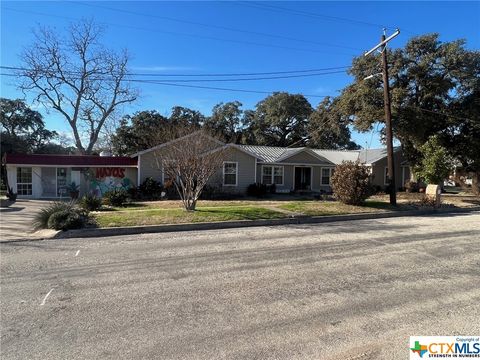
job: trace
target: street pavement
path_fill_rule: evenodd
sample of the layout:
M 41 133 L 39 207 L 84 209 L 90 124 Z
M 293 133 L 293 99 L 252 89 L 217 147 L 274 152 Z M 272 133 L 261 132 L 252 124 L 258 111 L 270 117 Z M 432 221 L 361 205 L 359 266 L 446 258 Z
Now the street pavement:
M 138 235 L 90 239 L 51 240 L 0 244 L 1 256 L 1 359 L 355 359 L 408 359 L 410 335 L 480 335 L 480 214 L 467 214 L 422 216 L 319 224 Z

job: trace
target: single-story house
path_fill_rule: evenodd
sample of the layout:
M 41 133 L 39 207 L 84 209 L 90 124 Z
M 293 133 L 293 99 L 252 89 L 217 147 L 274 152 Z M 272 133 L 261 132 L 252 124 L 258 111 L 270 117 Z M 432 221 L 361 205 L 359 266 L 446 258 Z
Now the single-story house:
M 221 187 L 225 192 L 244 193 L 251 183 L 275 184 L 277 192 L 303 191 L 322 192 L 329 192 L 331 176 L 336 166 L 343 161 L 359 161 L 371 169 L 371 182 L 381 187 L 386 186 L 387 162 L 386 149 L 352 150 L 329 150 L 300 147 L 293 148 L 230 144 L 223 143 L 202 133 L 195 133 L 172 141 L 184 141 L 187 147 L 189 136 L 204 136 L 206 141 L 210 142 L 213 149 L 218 148 L 224 149 L 224 161 L 222 167 L 210 181 L 211 185 Z M 168 142 L 126 157 L 104 156 L 50 155 L 25 155 L 7 154 L 3 160 L 6 166 L 9 186 L 21 197 L 38 198 L 68 197 L 67 187 L 72 181 L 80 186 L 80 194 L 93 192 L 100 196 L 110 188 L 137 186 L 150 176 L 163 184 L 166 179 L 162 169 L 161 152 L 172 143 Z M 394 148 L 396 184 L 399 189 L 411 178 L 411 171 L 399 148 Z

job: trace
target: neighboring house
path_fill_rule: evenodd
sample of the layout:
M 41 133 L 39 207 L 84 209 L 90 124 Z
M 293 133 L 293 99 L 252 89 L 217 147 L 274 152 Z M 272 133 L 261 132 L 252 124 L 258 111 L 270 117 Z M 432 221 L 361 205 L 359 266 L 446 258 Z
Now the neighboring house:
M 381 187 L 386 186 L 386 172 L 387 162 L 385 149 L 357 150 L 331 150 L 313 149 L 302 147 L 292 148 L 227 144 L 198 132 L 173 141 L 182 146 L 188 146 L 188 137 L 193 136 L 203 136 L 205 141 L 210 143 L 212 149 L 221 149 L 225 152 L 223 166 L 210 181 L 211 185 L 221 187 L 223 191 L 243 194 L 251 183 L 275 184 L 278 192 L 302 191 L 325 192 L 331 191 L 330 185 L 331 177 L 336 165 L 344 161 L 360 161 L 371 169 L 372 183 Z M 135 154 L 130 157 L 119 157 L 52 155 L 7 155 L 3 162 L 6 164 L 9 184 L 19 196 L 35 198 L 68 196 L 64 189 L 66 184 L 74 181 L 81 186 L 81 194 L 92 191 L 100 195 L 110 188 L 135 186 L 142 183 L 146 178 L 151 177 L 164 184 L 166 180 L 162 167 L 162 152 L 166 151 L 174 142 L 168 142 Z M 411 176 L 410 168 L 405 162 L 399 147 L 395 149 L 395 160 L 396 184 L 399 189 Z
M 128 188 L 137 185 L 137 159 L 129 157 L 63 155 L 50 155 L 36 154 L 32 155 L 14 154 L 5 154 L 3 161 L 6 167 L 8 184 L 17 194 L 19 198 L 65 198 L 69 197 L 68 187 L 74 182 L 78 187 L 81 195 L 90 192 L 100 196 L 106 191 L 114 187 Z

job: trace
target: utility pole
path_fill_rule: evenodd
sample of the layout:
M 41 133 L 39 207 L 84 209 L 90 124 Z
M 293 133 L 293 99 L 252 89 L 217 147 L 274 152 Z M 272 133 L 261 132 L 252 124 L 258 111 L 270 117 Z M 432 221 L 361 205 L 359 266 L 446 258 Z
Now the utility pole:
M 399 34 L 401 32 L 397 29 L 395 33 L 386 38 L 385 31 L 381 37 L 380 43 L 366 53 L 365 52 L 365 57 L 381 47 L 382 61 L 382 69 L 384 88 L 384 98 L 385 120 L 386 133 L 387 153 L 387 182 L 390 188 L 390 205 L 396 205 L 396 195 L 395 172 L 394 162 L 393 143 L 393 136 L 391 120 L 391 109 L 389 85 L 387 54 L 387 43 Z

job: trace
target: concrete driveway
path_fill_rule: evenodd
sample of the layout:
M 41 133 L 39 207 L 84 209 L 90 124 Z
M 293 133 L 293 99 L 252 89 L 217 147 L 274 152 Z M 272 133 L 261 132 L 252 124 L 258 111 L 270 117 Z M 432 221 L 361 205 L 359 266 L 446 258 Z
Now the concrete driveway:
M 3 241 L 29 237 L 33 231 L 32 224 L 35 213 L 40 209 L 46 206 L 50 202 L 43 200 L 33 200 L 19 199 L 11 206 L 7 208 L 0 208 L 0 241 Z
M 409 358 L 409 335 L 480 335 L 480 213 L 466 215 L 438 215 L 304 225 L 124 236 L 96 239 L 75 239 L 1 244 L 1 359 L 316 359 L 384 360 Z

